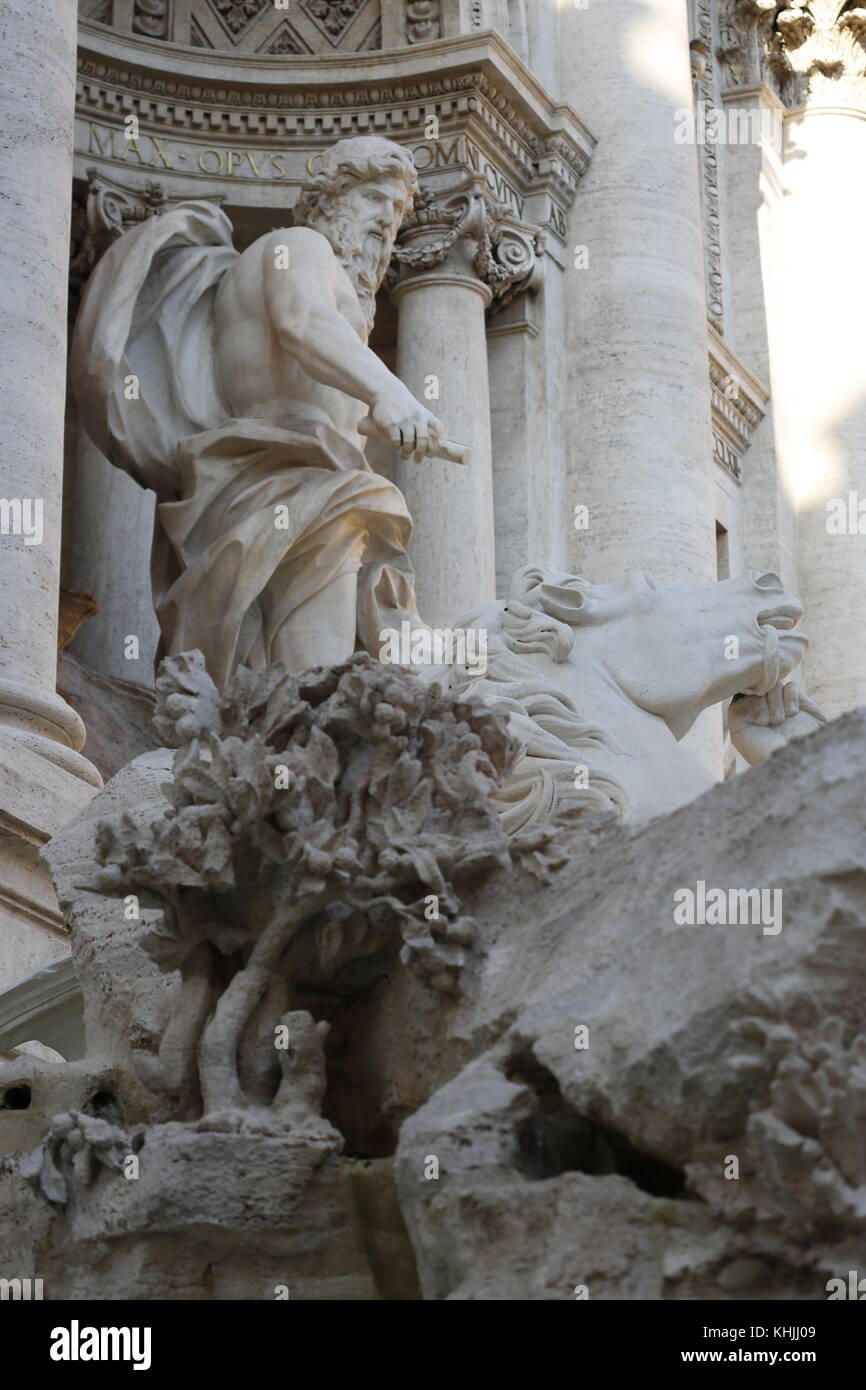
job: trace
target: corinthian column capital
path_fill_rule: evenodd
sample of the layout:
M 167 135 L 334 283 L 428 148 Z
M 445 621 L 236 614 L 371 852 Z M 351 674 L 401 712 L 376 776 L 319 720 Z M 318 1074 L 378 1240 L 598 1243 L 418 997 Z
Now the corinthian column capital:
M 541 234 L 539 230 L 515 219 L 505 207 L 488 202 L 477 182 L 469 188 L 437 196 L 429 189 L 422 189 L 416 199 L 415 206 L 404 222 L 394 252 L 396 292 L 421 275 L 458 275 L 475 280 L 485 302 L 495 309 L 502 307 L 521 291 L 536 288 L 541 278 Z
M 797 106 L 813 101 L 862 104 L 866 101 L 866 7 L 851 0 L 743 0 L 720 0 L 718 53 L 724 82 L 729 86 L 755 85 L 764 82 L 775 88 L 786 105 Z

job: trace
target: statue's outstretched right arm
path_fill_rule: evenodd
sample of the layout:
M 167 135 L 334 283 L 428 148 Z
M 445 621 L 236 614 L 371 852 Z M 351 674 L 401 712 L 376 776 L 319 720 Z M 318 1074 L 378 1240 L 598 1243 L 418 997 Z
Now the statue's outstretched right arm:
M 336 306 L 337 263 L 331 246 L 321 234 L 305 227 L 275 232 L 264 249 L 264 291 L 276 337 L 285 351 L 300 361 L 305 371 L 317 381 L 366 403 L 378 432 L 390 438 L 406 457 L 434 455 L 443 430 L 439 421 L 416 400 L 410 391 L 360 338 Z

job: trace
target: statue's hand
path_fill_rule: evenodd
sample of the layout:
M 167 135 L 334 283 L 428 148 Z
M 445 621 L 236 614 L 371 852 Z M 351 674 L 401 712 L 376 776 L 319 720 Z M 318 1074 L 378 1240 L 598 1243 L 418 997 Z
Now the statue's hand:
M 378 433 L 391 440 L 400 450 L 402 457 L 420 459 L 426 456 L 435 456 L 444 428 L 441 422 L 407 391 L 400 394 L 395 393 L 378 397 L 371 407 L 370 418 Z
M 728 724 L 731 740 L 738 752 L 752 765 L 764 763 L 773 752 L 782 747 L 793 738 L 804 736 L 828 721 L 818 707 L 804 696 L 794 682 L 784 685 L 780 682 L 764 695 L 754 695 L 735 698 L 729 707 Z

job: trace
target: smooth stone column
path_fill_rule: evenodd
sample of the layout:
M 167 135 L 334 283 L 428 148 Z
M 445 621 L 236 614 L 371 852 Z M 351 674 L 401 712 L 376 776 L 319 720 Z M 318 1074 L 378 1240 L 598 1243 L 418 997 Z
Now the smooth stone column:
M 55 692 L 66 355 L 66 315 L 76 59 L 76 5 L 48 0 L 4 0 L 0 15 L 0 325 L 0 425 L 3 463 L 2 498 L 34 519 L 42 512 L 42 537 L 29 544 L 24 533 L 0 534 L 0 733 L 90 785 L 102 785 L 97 771 L 77 752 L 86 737 L 82 721 Z
M 567 390 L 565 407 L 569 501 L 562 525 L 568 529 L 571 568 L 595 581 L 613 582 L 629 570 L 643 569 L 656 581 L 714 581 L 717 573 L 705 281 L 697 147 L 674 139 L 681 113 L 693 111 L 687 5 L 678 0 L 594 0 L 585 8 L 560 8 L 560 93 L 599 140 L 572 210 L 569 233 L 579 253 L 565 273 Z M 719 777 L 722 769 L 722 732 L 718 712 L 706 711 L 688 737 L 690 747 Z M 588 528 L 574 529 L 574 507 L 588 507 Z
M 772 375 L 768 328 L 791 293 L 785 266 L 784 206 L 782 148 L 784 107 L 766 85 L 728 89 L 722 100 L 730 127 L 735 120 L 752 138 L 730 139 L 719 153 L 724 175 L 723 199 L 726 303 L 724 334 L 727 343 L 771 390 L 771 398 L 744 459 L 742 485 L 743 552 L 746 567 L 779 573 L 789 592 L 799 593 L 794 496 L 785 472 L 785 439 L 784 380 Z
M 568 409 L 571 503 L 589 507 L 589 529 L 570 532 L 576 569 L 597 581 L 614 581 L 628 568 L 643 568 L 656 579 L 715 579 L 715 538 L 703 246 L 696 145 L 676 143 L 677 113 L 693 109 L 687 7 L 681 0 L 607 0 L 581 8 L 561 8 L 561 97 L 575 108 L 599 141 L 572 211 L 570 232 L 575 244 L 586 247 L 588 264 L 566 271 Z
M 866 105 L 832 106 L 830 95 L 820 104 L 812 104 L 786 117 L 784 245 L 786 252 L 784 312 L 772 321 L 773 383 L 785 411 L 787 467 L 796 493 L 800 595 L 806 610 L 802 626 L 813 640 L 803 668 L 809 692 L 831 718 L 866 701 L 866 643 L 863 629 L 866 606 L 866 287 L 858 235 L 866 225 Z
M 461 238 L 441 267 L 409 275 L 393 291 L 399 314 L 396 374 L 422 403 L 442 420 L 447 438 L 469 447 L 472 456 L 468 467 L 430 457 L 419 463 L 396 458 L 395 480 L 403 492 L 415 525 L 409 551 L 414 566 L 420 615 L 432 626 L 452 626 L 476 607 L 495 596 L 495 569 L 490 409 L 484 314 L 492 293 L 470 268 L 475 243 Z M 426 399 L 425 386 L 431 375 L 438 379 L 439 399 Z

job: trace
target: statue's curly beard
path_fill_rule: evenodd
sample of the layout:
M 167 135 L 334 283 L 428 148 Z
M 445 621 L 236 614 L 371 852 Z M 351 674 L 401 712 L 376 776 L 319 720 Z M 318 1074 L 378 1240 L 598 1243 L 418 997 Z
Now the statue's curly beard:
M 388 269 L 392 248 L 392 238 L 378 234 L 378 229 L 370 224 L 360 224 L 354 219 L 337 214 L 319 224 L 319 228 L 328 239 L 355 288 L 369 332 L 372 327 L 375 315 L 376 295 Z

